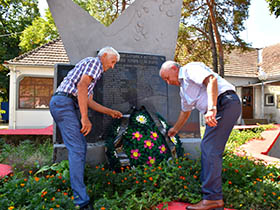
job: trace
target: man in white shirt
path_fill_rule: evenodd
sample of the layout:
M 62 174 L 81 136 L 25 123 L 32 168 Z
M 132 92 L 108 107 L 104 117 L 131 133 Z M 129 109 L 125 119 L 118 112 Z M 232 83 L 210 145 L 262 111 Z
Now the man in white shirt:
M 189 210 L 207 210 L 217 208 L 222 208 L 224 205 L 222 191 L 222 179 L 221 175 L 222 171 L 222 156 L 225 146 L 233 127 L 240 115 L 241 111 L 241 106 L 239 98 L 235 92 L 235 87 L 217 74 L 204 64 L 200 62 L 192 62 L 182 67 L 177 63 L 173 61 L 167 61 L 161 65 L 160 76 L 170 85 L 180 86 L 181 107 L 181 111 L 176 123 L 168 132 L 168 136 L 173 136 L 178 133 L 190 115 L 191 111 L 196 108 L 205 115 L 206 127 L 205 133 L 201 145 L 201 162 L 202 168 L 201 175 L 203 200 L 196 204 L 185 207 Z

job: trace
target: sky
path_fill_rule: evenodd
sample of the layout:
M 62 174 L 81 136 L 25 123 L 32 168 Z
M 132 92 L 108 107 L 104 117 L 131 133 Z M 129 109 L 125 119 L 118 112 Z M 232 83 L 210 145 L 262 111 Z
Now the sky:
M 246 30 L 241 33 L 241 38 L 247 42 L 252 44 L 252 47 L 257 48 L 261 48 L 269 46 L 280 43 L 280 16 L 277 20 L 272 14 L 271 16 L 268 7 L 268 3 L 264 0 L 251 0 L 251 5 L 249 11 L 249 17 L 245 24 Z M 46 0 L 39 0 L 39 8 L 42 15 L 44 14 L 44 10 L 49 7 Z

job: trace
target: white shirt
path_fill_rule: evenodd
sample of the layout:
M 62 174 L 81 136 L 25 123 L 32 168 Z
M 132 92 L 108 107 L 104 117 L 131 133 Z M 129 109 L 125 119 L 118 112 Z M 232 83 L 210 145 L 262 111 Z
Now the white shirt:
M 178 77 L 180 82 L 180 87 L 181 107 L 182 111 L 187 112 L 185 111 L 190 111 L 196 107 L 200 112 L 204 114 L 207 112 L 208 104 L 208 99 L 206 86 L 202 83 L 208 76 L 212 75 L 217 78 L 218 88 L 218 95 L 228 90 L 235 90 L 235 87 L 224 79 L 214 72 L 202 62 L 191 62 L 180 68 Z

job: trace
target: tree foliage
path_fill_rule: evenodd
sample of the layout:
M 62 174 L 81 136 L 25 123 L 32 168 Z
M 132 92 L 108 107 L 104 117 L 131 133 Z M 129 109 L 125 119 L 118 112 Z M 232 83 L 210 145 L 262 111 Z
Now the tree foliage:
M 9 85 L 8 78 L 7 74 L 9 70 L 2 65 L 4 61 L 14 58 L 20 54 L 19 41 L 20 43 L 20 35 L 25 28 L 32 23 L 32 20 L 40 15 L 38 7 L 38 0 L 0 0 L 0 96 L 7 100 L 8 96 L 8 83 Z
M 184 29 L 185 37 L 189 37 L 189 39 L 181 42 L 177 41 L 177 55 L 182 55 L 181 51 L 188 49 L 189 55 L 188 57 L 183 57 L 179 56 L 174 58 L 182 64 L 184 64 L 195 60 L 204 62 L 210 66 L 212 60 L 210 56 L 214 46 L 216 49 L 216 42 L 211 41 L 211 35 L 214 32 L 213 27 L 208 26 L 213 23 L 210 17 L 210 11 L 206 0 L 184 0 L 183 5 L 181 19 L 182 26 Z M 213 7 L 214 16 L 223 46 L 228 51 L 237 46 L 244 48 L 248 47 L 248 44 L 243 41 L 240 37 L 240 32 L 245 31 L 244 23 L 248 16 L 248 11 L 250 4 L 250 0 L 215 0 Z M 195 48 L 190 49 L 189 44 L 190 41 L 194 42 Z M 197 54 L 198 56 L 194 58 L 191 54 Z M 179 40 L 181 34 L 179 30 Z M 195 52 L 199 51 L 199 53 Z
M 45 19 L 41 17 L 39 17 L 33 20 L 31 25 L 25 28 L 25 29 L 20 37 L 21 41 L 19 45 L 23 52 L 25 52 L 31 50 L 59 37 L 55 24 L 50 11 L 51 10 L 47 9 L 45 15 Z
M 277 18 L 279 17 L 280 13 L 280 0 L 265 0 L 267 1 L 269 5 L 269 9 L 272 15 L 273 13 L 276 17 Z
M 89 12 L 90 15 L 106 26 L 109 26 L 125 9 L 135 1 L 136 0 L 72 0 L 79 5 L 84 9 Z

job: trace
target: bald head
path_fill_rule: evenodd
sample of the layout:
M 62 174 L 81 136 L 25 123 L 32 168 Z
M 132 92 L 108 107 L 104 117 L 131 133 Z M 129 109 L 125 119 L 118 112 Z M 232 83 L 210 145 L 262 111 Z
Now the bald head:
M 161 78 L 169 84 L 172 85 L 180 86 L 180 83 L 178 79 L 179 72 L 180 66 L 179 64 L 173 61 L 167 61 L 162 64 L 159 74 Z

